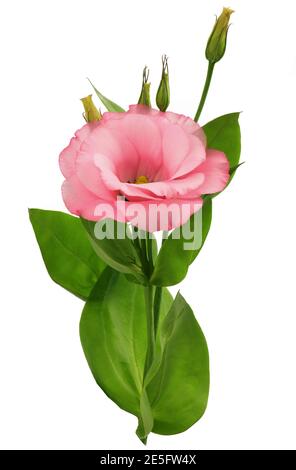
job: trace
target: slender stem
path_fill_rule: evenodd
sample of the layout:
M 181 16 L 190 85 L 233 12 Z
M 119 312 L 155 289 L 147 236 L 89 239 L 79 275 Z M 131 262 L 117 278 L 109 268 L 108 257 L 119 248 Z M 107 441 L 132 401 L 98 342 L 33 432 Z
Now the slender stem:
M 147 257 L 149 268 L 149 273 L 150 277 L 153 271 L 153 253 L 152 248 L 153 250 L 152 241 L 153 241 L 151 237 L 150 239 L 150 233 L 148 232 L 146 232 L 147 253 Z
M 162 295 L 162 287 L 158 286 L 155 288 L 154 303 L 154 330 L 155 338 L 157 334 L 157 330 L 159 322 L 159 318 L 160 310 Z
M 155 289 L 154 302 L 154 328 L 155 336 L 156 338 L 159 319 L 161 302 L 162 298 L 162 292 L 163 290 L 161 286 L 157 286 Z M 163 245 L 166 240 L 168 236 L 168 231 L 163 231 L 162 236 L 162 241 L 161 246 L 163 246 Z
M 141 234 L 140 240 L 140 244 L 143 252 L 143 254 L 147 260 L 146 240 L 146 236 L 144 237 L 143 238 Z
M 208 67 L 206 78 L 203 90 L 198 108 L 195 116 L 194 121 L 197 122 L 200 116 L 204 106 L 209 89 L 213 73 L 214 67 L 215 64 L 209 62 Z
M 147 323 L 147 348 L 145 366 L 144 379 L 154 359 L 155 351 L 156 338 L 157 334 L 157 329 L 159 321 L 160 309 L 162 297 L 162 287 L 158 286 L 154 289 L 152 285 L 148 284 L 145 288 L 145 299 Z M 153 254 L 152 250 L 153 246 L 153 241 L 150 237 L 149 231 L 146 234 L 146 245 L 142 244 L 142 250 L 145 251 L 145 256 L 147 260 L 148 264 L 149 272 L 149 277 L 153 271 Z M 164 231 L 162 238 L 162 246 L 166 239 L 168 232 Z
M 153 302 L 153 286 L 149 285 L 145 287 L 145 301 L 146 309 L 147 331 L 147 350 L 146 355 L 145 366 L 144 379 L 146 374 L 150 367 L 153 361 L 155 352 L 155 337 L 154 333 L 155 329 L 154 325 Z
M 144 269 L 146 270 L 146 274 L 148 274 L 148 264 L 147 253 L 146 236 L 145 232 L 141 232 L 140 243 L 143 255 L 143 257 L 145 260 L 145 264 Z

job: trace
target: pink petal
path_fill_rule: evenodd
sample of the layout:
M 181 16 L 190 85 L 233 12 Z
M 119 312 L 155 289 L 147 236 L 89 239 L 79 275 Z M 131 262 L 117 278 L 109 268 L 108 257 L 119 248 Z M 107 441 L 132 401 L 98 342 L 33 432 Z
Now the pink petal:
M 60 169 L 65 178 L 68 178 L 75 174 L 75 165 L 77 154 L 80 148 L 81 144 L 77 138 L 73 137 L 70 141 L 69 145 L 60 153 L 59 158 L 59 163 Z
M 187 133 L 194 134 L 200 130 L 200 126 L 195 121 L 188 117 L 184 115 L 171 112 L 166 112 L 165 114 L 167 119 L 174 124 L 178 124 L 178 125 L 183 127 L 187 132 Z
M 121 119 L 126 115 L 126 113 L 120 112 L 105 112 L 102 117 L 101 123 L 105 123 L 105 121 Z
M 67 148 L 60 154 L 60 163 L 61 169 L 66 178 L 62 188 L 63 198 L 69 211 L 91 220 L 98 220 L 105 217 L 127 222 L 131 222 L 146 230 L 169 230 L 185 223 L 193 212 L 198 211 L 202 204 L 201 194 L 213 193 L 223 190 L 229 178 L 229 165 L 226 156 L 221 152 L 214 150 L 205 151 L 205 141 L 203 133 L 198 124 L 184 116 L 171 113 L 164 113 L 142 106 L 131 106 L 128 113 L 105 113 L 103 119 L 98 123 L 88 124 L 77 132 Z M 146 176 L 150 182 L 140 185 L 132 183 L 138 176 Z M 138 214 L 138 221 L 133 219 Z
M 165 132 L 164 132 L 162 144 L 163 148 L 163 168 L 166 174 L 161 176 L 166 179 L 172 178 L 177 171 L 180 167 L 185 158 L 189 151 L 190 145 L 188 137 L 184 131 L 181 127 L 173 124 L 166 128 Z
M 114 122 L 112 120 L 112 127 L 107 124 L 103 127 L 99 129 L 91 135 L 88 143 L 89 145 L 87 151 L 94 155 L 94 163 L 99 169 L 103 171 L 107 168 L 117 174 L 121 181 L 127 181 L 136 179 L 140 159 L 139 155 L 135 147 L 122 130 L 118 130 L 118 126 L 114 126 Z
M 136 177 L 140 175 L 144 175 L 148 177 L 148 179 L 152 179 L 160 166 L 162 162 L 161 157 L 161 152 L 162 148 L 161 143 L 161 136 L 160 131 L 154 120 L 145 115 L 136 115 L 127 113 L 124 119 L 119 120 L 112 122 L 113 129 L 121 131 L 133 145 L 139 156 L 139 161 Z M 111 121 L 109 121 L 109 125 L 111 125 Z M 126 151 L 124 156 L 127 156 Z
M 195 190 L 195 195 L 200 194 L 199 189 L 204 181 L 204 175 L 201 173 L 193 173 L 185 177 L 176 180 L 155 182 L 143 184 L 134 184 L 122 183 L 111 171 L 106 171 L 102 174 L 102 178 L 106 186 L 111 190 L 117 190 L 129 201 L 134 201 L 152 199 L 156 199 L 186 197 L 187 194 Z
M 74 175 L 69 179 L 64 181 L 62 188 L 62 196 L 65 204 L 68 210 L 72 213 L 90 220 L 95 220 L 95 209 L 97 205 L 100 201 L 97 197 L 86 189 L 81 183 L 78 178 Z
M 227 158 L 224 153 L 213 149 L 208 149 L 206 159 L 198 168 L 198 172 L 204 173 L 205 178 L 204 182 L 199 189 L 199 194 L 209 194 L 218 192 L 224 189 L 229 179 L 229 163 Z
M 80 130 L 76 131 L 75 136 L 71 139 L 69 144 L 60 154 L 59 159 L 59 163 L 61 171 L 66 178 L 71 177 L 75 172 L 75 165 L 78 152 L 79 151 L 84 140 L 88 137 L 91 132 L 98 124 L 96 123 L 89 123 L 85 124 Z
M 76 165 L 76 173 L 79 179 L 87 189 L 99 197 L 99 198 L 109 200 L 114 198 L 114 194 L 106 187 L 101 176 L 100 170 L 95 166 L 94 162 L 94 158 L 92 154 L 86 151 L 80 151 L 77 158 Z
M 204 145 L 199 138 L 194 135 L 189 135 L 188 139 L 190 146 L 190 148 L 186 156 L 179 166 L 175 173 L 174 172 L 173 178 L 178 178 L 183 176 L 189 173 L 198 167 L 206 158 L 206 150 Z
M 128 112 L 134 114 L 144 114 L 152 116 L 162 117 L 173 124 L 177 124 L 183 128 L 188 134 L 195 134 L 206 146 L 206 138 L 204 133 L 200 125 L 190 118 L 184 115 L 171 112 L 167 111 L 168 112 L 162 112 L 152 108 L 142 105 L 139 104 L 135 105 L 130 105 Z
M 141 104 L 137 104 L 135 105 L 131 105 L 130 104 L 128 113 L 131 114 L 141 114 L 153 116 L 157 116 L 161 114 L 165 114 L 157 110 Z
M 199 210 L 202 206 L 202 199 L 197 198 L 193 200 L 184 200 L 176 199 L 164 200 L 157 203 L 154 201 L 143 201 L 137 204 L 130 202 L 126 203 L 126 220 L 127 220 L 141 229 L 146 231 L 153 232 L 161 230 L 171 230 L 180 226 L 187 222 L 191 215 Z

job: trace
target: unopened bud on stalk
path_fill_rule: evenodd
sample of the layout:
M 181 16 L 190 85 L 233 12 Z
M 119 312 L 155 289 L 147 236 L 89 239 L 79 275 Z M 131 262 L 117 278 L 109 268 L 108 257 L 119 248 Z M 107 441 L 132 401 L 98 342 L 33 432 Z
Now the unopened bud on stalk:
M 83 116 L 86 122 L 91 122 L 100 120 L 102 117 L 100 110 L 98 110 L 94 104 L 92 99 L 92 95 L 89 95 L 81 99 L 85 112 L 84 111 Z
M 230 17 L 234 10 L 227 8 L 223 8 L 221 15 L 217 18 L 212 32 L 209 38 L 206 48 L 206 57 L 208 61 L 212 64 L 217 63 L 224 55 L 226 49 L 227 37 L 229 27 L 229 23 Z
M 157 105 L 160 110 L 160 111 L 165 112 L 169 105 L 170 101 L 170 95 L 169 78 L 168 63 L 168 59 L 166 55 L 162 55 L 162 74 L 160 84 L 157 93 L 156 97 L 156 101 Z
M 145 65 L 143 72 L 142 87 L 140 96 L 138 102 L 138 104 L 147 105 L 145 106 L 151 107 L 150 94 L 150 83 L 148 83 L 149 73 L 149 69 Z

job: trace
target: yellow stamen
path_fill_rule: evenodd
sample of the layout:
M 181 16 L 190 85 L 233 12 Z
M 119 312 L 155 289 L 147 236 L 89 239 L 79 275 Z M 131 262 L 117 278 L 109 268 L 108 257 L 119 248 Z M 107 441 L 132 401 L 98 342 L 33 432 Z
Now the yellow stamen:
M 146 176 L 142 175 L 143 176 L 138 176 L 135 181 L 135 184 L 145 184 L 149 182 L 148 178 Z

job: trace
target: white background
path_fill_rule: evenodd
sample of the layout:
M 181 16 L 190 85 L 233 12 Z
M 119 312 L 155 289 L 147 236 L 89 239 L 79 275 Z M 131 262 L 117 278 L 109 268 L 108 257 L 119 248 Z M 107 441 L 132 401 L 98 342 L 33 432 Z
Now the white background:
M 56 158 L 75 130 L 83 124 L 80 98 L 91 91 L 85 77 L 89 76 L 101 91 L 123 106 L 136 102 L 139 94 L 142 68 L 146 63 L 151 68 L 152 94 L 156 91 L 160 76 L 161 54 L 165 52 L 170 57 L 171 110 L 192 116 L 196 109 L 206 70 L 204 47 L 214 21 L 223 6 L 222 0 L 122 0 L 20 1 L 11 0 L 2 5 L 0 34 L 1 52 L 1 306 L 0 329 L 0 447 L 8 449 L 143 449 L 135 434 L 136 419 L 118 408 L 96 385 L 87 366 L 79 340 L 78 325 L 83 303 L 53 283 L 46 273 L 27 215 L 27 207 L 65 210 L 60 193 L 62 179 Z M 217 65 L 210 93 L 201 119 L 202 123 L 224 113 L 243 110 L 241 121 L 244 165 L 238 172 L 230 188 L 215 201 L 212 228 L 204 249 L 181 286 L 181 291 L 194 310 L 207 338 L 211 360 L 211 388 L 208 408 L 204 417 L 187 432 L 174 436 L 150 435 L 148 447 L 152 449 L 296 449 L 296 389 L 295 208 L 296 166 L 295 137 L 295 88 L 296 82 L 295 1 L 231 0 L 229 6 L 235 9 L 225 58 Z

